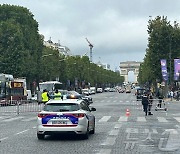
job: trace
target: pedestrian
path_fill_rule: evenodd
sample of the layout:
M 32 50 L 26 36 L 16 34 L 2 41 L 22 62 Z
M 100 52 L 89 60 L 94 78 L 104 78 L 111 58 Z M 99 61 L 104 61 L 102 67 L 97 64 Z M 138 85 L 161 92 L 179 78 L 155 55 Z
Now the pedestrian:
M 170 95 L 171 101 L 172 101 L 174 94 L 172 90 L 170 91 Z
M 56 89 L 54 95 L 54 99 L 57 100 L 61 100 L 62 99 L 62 95 L 61 92 L 58 91 L 58 89 Z
M 148 115 L 153 115 L 151 111 L 153 102 L 153 97 L 151 92 L 149 95 L 149 102 L 148 111 Z
M 41 94 L 42 100 L 43 105 L 44 104 L 49 101 L 49 97 L 50 98 L 48 93 L 46 89 L 44 89 L 42 95 Z
M 149 102 L 147 93 L 145 92 L 143 96 L 142 97 L 142 101 L 143 109 L 145 113 L 145 116 L 147 116 L 148 112 L 148 108 Z
M 176 101 L 179 101 L 180 91 L 177 91 L 176 96 Z

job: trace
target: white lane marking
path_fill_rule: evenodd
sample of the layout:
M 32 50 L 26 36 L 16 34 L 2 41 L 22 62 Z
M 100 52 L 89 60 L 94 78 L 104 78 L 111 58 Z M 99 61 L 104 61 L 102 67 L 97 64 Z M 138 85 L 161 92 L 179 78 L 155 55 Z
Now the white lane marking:
M 2 121 L 4 122 L 8 122 L 20 119 L 21 119 L 25 118 L 23 117 L 19 116 L 21 117 L 16 117 L 4 120 Z
M 180 122 L 180 117 L 172 117 L 175 119 L 179 122 Z
M 122 124 L 117 124 L 113 127 L 116 129 L 118 129 L 122 127 Z
M 144 117 L 137 117 L 137 121 L 140 122 L 146 122 L 146 118 Z
M 140 145 L 138 146 L 147 147 L 155 147 L 155 145 Z
M 111 154 L 111 149 L 102 149 L 99 151 L 100 152 L 96 154 Z
M 21 121 L 26 121 L 26 122 L 30 121 L 35 120 L 38 118 L 36 117 L 30 117 L 32 118 L 28 118 Z
M 29 129 L 22 131 L 15 134 L 16 135 L 22 134 L 23 133 L 29 131 Z
M 124 122 L 128 120 L 128 117 L 124 116 L 121 116 L 118 121 L 119 122 Z
M 157 117 L 158 121 L 161 122 L 169 122 L 163 117 Z
M 167 129 L 161 134 L 163 135 L 167 133 L 169 134 L 169 135 L 166 146 L 164 148 L 163 143 L 165 138 L 160 138 L 159 144 L 158 147 L 161 151 L 171 152 L 175 151 L 179 149 L 180 140 L 179 139 L 179 134 L 177 130 L 173 129 Z
M 35 129 L 37 127 L 35 126 L 31 128 Z
M 107 122 L 111 117 L 112 116 L 104 116 L 97 122 Z
M 117 137 L 109 137 L 100 145 L 114 145 L 116 138 Z
M 111 130 L 112 131 L 108 134 L 110 135 L 115 136 L 119 134 L 119 129 L 115 129 Z
M 6 139 L 8 139 L 8 137 L 3 137 L 5 138 L 1 138 L 0 141 L 2 141 Z

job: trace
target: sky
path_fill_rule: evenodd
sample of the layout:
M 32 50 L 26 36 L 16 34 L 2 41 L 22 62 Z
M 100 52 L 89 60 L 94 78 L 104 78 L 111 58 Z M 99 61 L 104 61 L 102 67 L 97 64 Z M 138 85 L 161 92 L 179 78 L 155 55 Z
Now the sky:
M 148 40 L 147 26 L 149 18 L 153 19 L 157 16 L 166 16 L 171 22 L 176 21 L 179 23 L 180 19 L 180 0 L 0 0 L 0 4 L 9 4 L 22 6 L 28 8 L 34 16 L 34 18 L 39 24 L 39 33 L 44 35 L 46 41 L 50 39 L 55 43 L 59 40 L 61 45 L 68 47 L 73 55 L 84 55 L 86 52 L 89 57 L 89 47 L 85 37 L 93 44 L 92 55 L 92 59 L 94 63 L 100 62 L 110 64 L 112 70 L 119 69 L 120 62 L 133 61 L 138 61 L 142 62 L 146 51 Z

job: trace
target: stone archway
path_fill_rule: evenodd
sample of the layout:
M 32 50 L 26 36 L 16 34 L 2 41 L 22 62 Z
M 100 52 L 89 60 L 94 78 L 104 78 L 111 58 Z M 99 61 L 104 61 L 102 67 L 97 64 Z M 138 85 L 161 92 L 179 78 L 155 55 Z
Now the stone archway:
M 141 62 L 132 61 L 129 61 L 125 62 L 120 62 L 120 67 L 119 65 L 120 69 L 120 75 L 123 76 L 124 76 L 124 81 L 127 82 L 128 82 L 128 73 L 129 71 L 133 71 L 135 76 L 135 82 L 137 82 L 137 78 L 139 71 L 139 69 Z

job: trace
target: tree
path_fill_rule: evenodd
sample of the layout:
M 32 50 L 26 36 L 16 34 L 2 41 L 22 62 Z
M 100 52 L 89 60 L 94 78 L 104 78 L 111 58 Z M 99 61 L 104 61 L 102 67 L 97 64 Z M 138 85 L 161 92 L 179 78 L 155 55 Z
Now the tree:
M 38 32 L 38 24 L 36 20 L 34 20 L 33 15 L 28 9 L 23 7 L 10 5 L 0 5 L 0 25 L 1 23 L 0 32 L 0 42 L 1 40 L 0 49 L 0 55 L 1 55 L 0 59 L 3 65 L 0 67 L 1 71 L 1 72 L 13 74 L 16 77 L 22 77 L 20 76 L 27 77 L 27 78 L 29 82 L 39 78 L 38 77 L 40 72 L 39 67 L 39 60 L 42 55 L 43 40 L 42 39 Z

